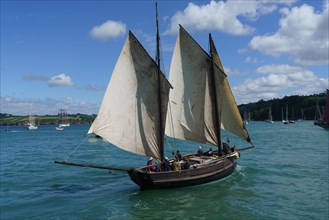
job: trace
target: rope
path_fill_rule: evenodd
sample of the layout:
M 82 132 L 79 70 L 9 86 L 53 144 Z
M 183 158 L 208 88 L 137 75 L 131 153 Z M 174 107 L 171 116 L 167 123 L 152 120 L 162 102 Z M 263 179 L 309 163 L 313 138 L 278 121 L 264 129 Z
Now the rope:
M 78 146 L 70 153 L 67 155 L 64 161 L 67 161 L 68 158 L 83 144 L 81 143 L 84 143 L 88 137 L 88 135 L 86 138 L 82 140 Z
M 173 152 L 173 150 L 174 150 L 170 143 L 167 139 L 166 137 L 165 140 Z

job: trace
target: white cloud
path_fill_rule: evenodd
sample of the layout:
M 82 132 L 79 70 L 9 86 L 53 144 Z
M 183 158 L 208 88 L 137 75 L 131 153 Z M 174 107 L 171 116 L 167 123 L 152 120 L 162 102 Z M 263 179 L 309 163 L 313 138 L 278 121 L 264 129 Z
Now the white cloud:
M 51 87 L 62 87 L 73 86 L 74 84 L 74 83 L 71 78 L 71 77 L 63 73 L 60 74 L 53 77 L 48 81 L 48 85 Z
M 248 57 L 250 56 L 246 57 L 246 58 L 244 62 L 247 63 L 257 63 L 257 58 L 255 57 Z
M 287 4 L 295 1 L 229 1 L 212 1 L 208 4 L 202 5 L 197 5 L 193 3 L 189 3 L 187 7 L 182 11 L 177 11 L 171 19 L 170 27 L 164 34 L 176 34 L 178 30 L 179 24 L 190 31 L 209 30 L 217 30 L 234 35 L 246 35 L 253 32 L 254 28 L 242 22 L 241 17 L 245 18 L 250 21 L 256 20 L 262 15 L 271 13 L 277 9 L 277 4 Z
M 281 64 L 283 65 L 265 65 L 257 68 L 256 71 L 257 73 L 272 74 L 281 74 L 290 73 L 300 71 L 304 68 L 297 66 L 293 66 L 285 64 Z
M 313 65 L 323 65 L 329 63 L 329 59 L 328 18 L 328 9 L 329 4 L 327 0 L 325 4 L 322 12 L 316 12 L 312 6 L 304 4 L 299 7 L 293 7 L 292 9 L 284 8 L 280 10 L 282 16 L 279 22 L 280 27 L 276 33 L 253 37 L 249 44 L 250 48 L 261 52 L 268 55 L 277 56 L 284 54 L 291 55 L 294 59 L 296 64 L 304 66 Z
M 328 89 L 329 79 L 319 78 L 321 79 L 319 79 L 315 81 L 311 84 L 307 84 L 306 86 L 301 89 L 294 91 L 294 93 L 293 94 L 291 93 L 287 95 L 303 95 L 316 94 L 325 91 L 325 89 Z
M 230 67 L 224 66 L 224 70 L 227 75 L 230 76 L 240 76 L 245 74 L 246 73 L 238 69 L 231 69 Z
M 284 95 L 297 95 L 295 94 L 304 95 L 308 95 L 323 92 L 327 87 L 328 82 L 324 83 L 329 80 L 327 79 L 318 78 L 312 71 L 297 66 L 283 65 L 265 65 L 257 68 L 256 72 L 262 74 L 262 76 L 254 79 L 248 79 L 241 85 L 233 87 L 232 89 L 236 95 L 237 103 L 243 103 L 254 102 L 263 99 L 281 98 Z
M 126 32 L 126 24 L 122 23 L 124 22 L 118 21 L 109 20 L 98 26 L 94 26 L 90 32 L 90 35 L 94 38 L 102 40 L 107 40 L 111 38 L 116 38 L 125 34 Z

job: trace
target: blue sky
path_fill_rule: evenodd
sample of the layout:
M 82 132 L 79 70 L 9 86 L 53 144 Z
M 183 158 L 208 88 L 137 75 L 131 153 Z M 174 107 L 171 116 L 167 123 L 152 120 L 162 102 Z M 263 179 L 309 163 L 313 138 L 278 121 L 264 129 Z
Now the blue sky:
M 113 69 L 128 33 L 131 29 L 153 58 L 155 53 L 155 1 L 40 1 L 1 1 L 1 113 L 24 115 L 29 114 L 29 106 L 32 104 L 36 115 L 56 114 L 59 108 L 64 107 L 71 113 L 83 113 L 90 114 L 97 113 Z M 328 86 L 329 43 L 328 24 L 328 12 L 329 4 L 327 0 L 315 1 L 281 0 L 240 1 L 236 0 L 226 1 L 159 1 L 159 23 L 161 35 L 161 45 L 164 63 L 163 68 L 167 77 L 178 30 L 178 24 L 182 24 L 205 50 L 208 50 L 208 34 L 211 32 L 238 104 L 253 102 L 263 99 L 281 98 L 287 95 L 307 95 L 323 92 Z

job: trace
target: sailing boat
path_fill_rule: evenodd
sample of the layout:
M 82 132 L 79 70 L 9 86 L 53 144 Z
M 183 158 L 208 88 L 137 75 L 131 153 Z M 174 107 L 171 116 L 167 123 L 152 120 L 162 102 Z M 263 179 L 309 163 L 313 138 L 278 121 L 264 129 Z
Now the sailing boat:
M 318 102 L 317 102 L 315 115 L 314 120 L 314 125 L 320 125 L 322 120 L 323 120 L 322 114 L 320 110 L 320 108 Z
M 283 120 L 281 121 L 285 124 L 289 124 L 288 115 L 288 105 L 286 105 L 286 116 L 285 120 Z M 283 111 L 283 110 L 282 109 L 282 111 Z
M 140 186 L 141 190 L 159 188 L 170 188 L 190 186 L 205 183 L 223 178 L 233 173 L 237 164 L 237 160 L 240 154 L 235 148 L 231 148 L 224 144 L 224 149 L 222 149 L 221 133 L 220 131 L 221 127 L 235 134 L 251 143 L 251 141 L 231 92 L 227 79 L 210 35 L 210 40 L 211 50 L 210 55 L 204 51 L 186 31 L 180 26 L 179 34 L 177 39 L 171 64 L 169 82 L 173 85 L 174 89 L 170 91 L 165 132 L 169 137 L 217 146 L 218 150 L 214 151 L 216 156 L 208 156 L 192 154 L 183 155 L 183 160 L 178 162 L 182 168 L 186 163 L 192 166 L 190 169 L 181 169 L 165 172 L 157 172 L 151 173 L 147 172 L 147 167 L 142 167 L 128 171 L 131 179 Z
M 289 123 L 295 123 L 294 116 L 294 110 L 292 106 L 292 116 L 290 121 L 289 119 Z
M 247 116 L 247 112 L 245 111 L 244 110 L 244 115 L 243 120 L 245 125 L 248 125 L 249 121 Z
M 62 128 L 70 126 L 70 124 L 68 120 L 68 116 L 67 112 L 65 108 L 60 108 L 58 112 L 58 128 Z
M 303 108 L 301 108 L 301 118 L 297 120 L 299 121 L 297 122 L 302 122 L 306 120 L 306 119 Z
M 320 120 L 318 124 L 321 128 L 322 127 L 326 129 L 329 129 L 329 91 L 327 88 L 326 93 L 326 104 L 322 120 L 321 121 Z
M 283 110 L 283 106 L 281 109 L 281 113 L 282 123 L 283 123 L 287 122 L 284 120 L 284 116 L 282 115 L 284 115 Z
M 265 121 L 269 123 L 274 123 L 273 120 L 272 116 L 271 107 L 269 107 L 269 116 L 268 120 Z
M 213 156 L 207 156 L 191 154 L 183 155 L 183 160 L 177 161 L 170 159 L 171 163 L 178 165 L 175 170 L 154 172 L 149 171 L 150 166 L 128 169 L 115 168 L 61 161 L 55 161 L 55 163 L 78 166 L 127 171 L 132 181 L 139 185 L 141 190 L 152 189 L 182 187 L 200 184 L 224 178 L 234 172 L 240 154 L 236 148 L 231 148 L 226 144 L 223 150 L 220 132 L 221 127 L 251 143 L 248 133 L 243 123 L 215 48 L 210 36 L 211 52 L 209 56 L 181 26 L 180 29 L 171 65 L 170 84 L 160 69 L 159 33 L 157 24 L 157 63 L 152 59 L 131 31 L 130 31 L 115 67 L 105 94 L 97 117 L 89 129 L 88 134 L 95 134 L 110 142 L 114 145 L 129 152 L 159 159 L 163 162 L 166 158 L 164 147 L 164 132 L 170 137 L 210 144 L 218 147 Z M 170 93 L 171 83 L 176 86 Z M 254 148 L 250 146 L 239 150 Z
M 35 117 L 32 112 L 33 112 L 32 107 L 33 106 L 30 106 L 29 113 L 29 121 L 27 125 L 27 129 L 30 130 L 37 130 L 38 128 L 38 126 L 36 126 L 35 119 Z

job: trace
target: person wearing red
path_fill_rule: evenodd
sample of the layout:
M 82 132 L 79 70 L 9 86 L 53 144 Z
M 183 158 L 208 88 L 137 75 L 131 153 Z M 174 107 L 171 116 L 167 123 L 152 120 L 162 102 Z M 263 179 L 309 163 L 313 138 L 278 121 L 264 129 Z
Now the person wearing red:
M 154 172 L 155 170 L 155 168 L 153 164 L 153 157 L 150 157 L 147 163 L 147 171 L 150 172 Z

